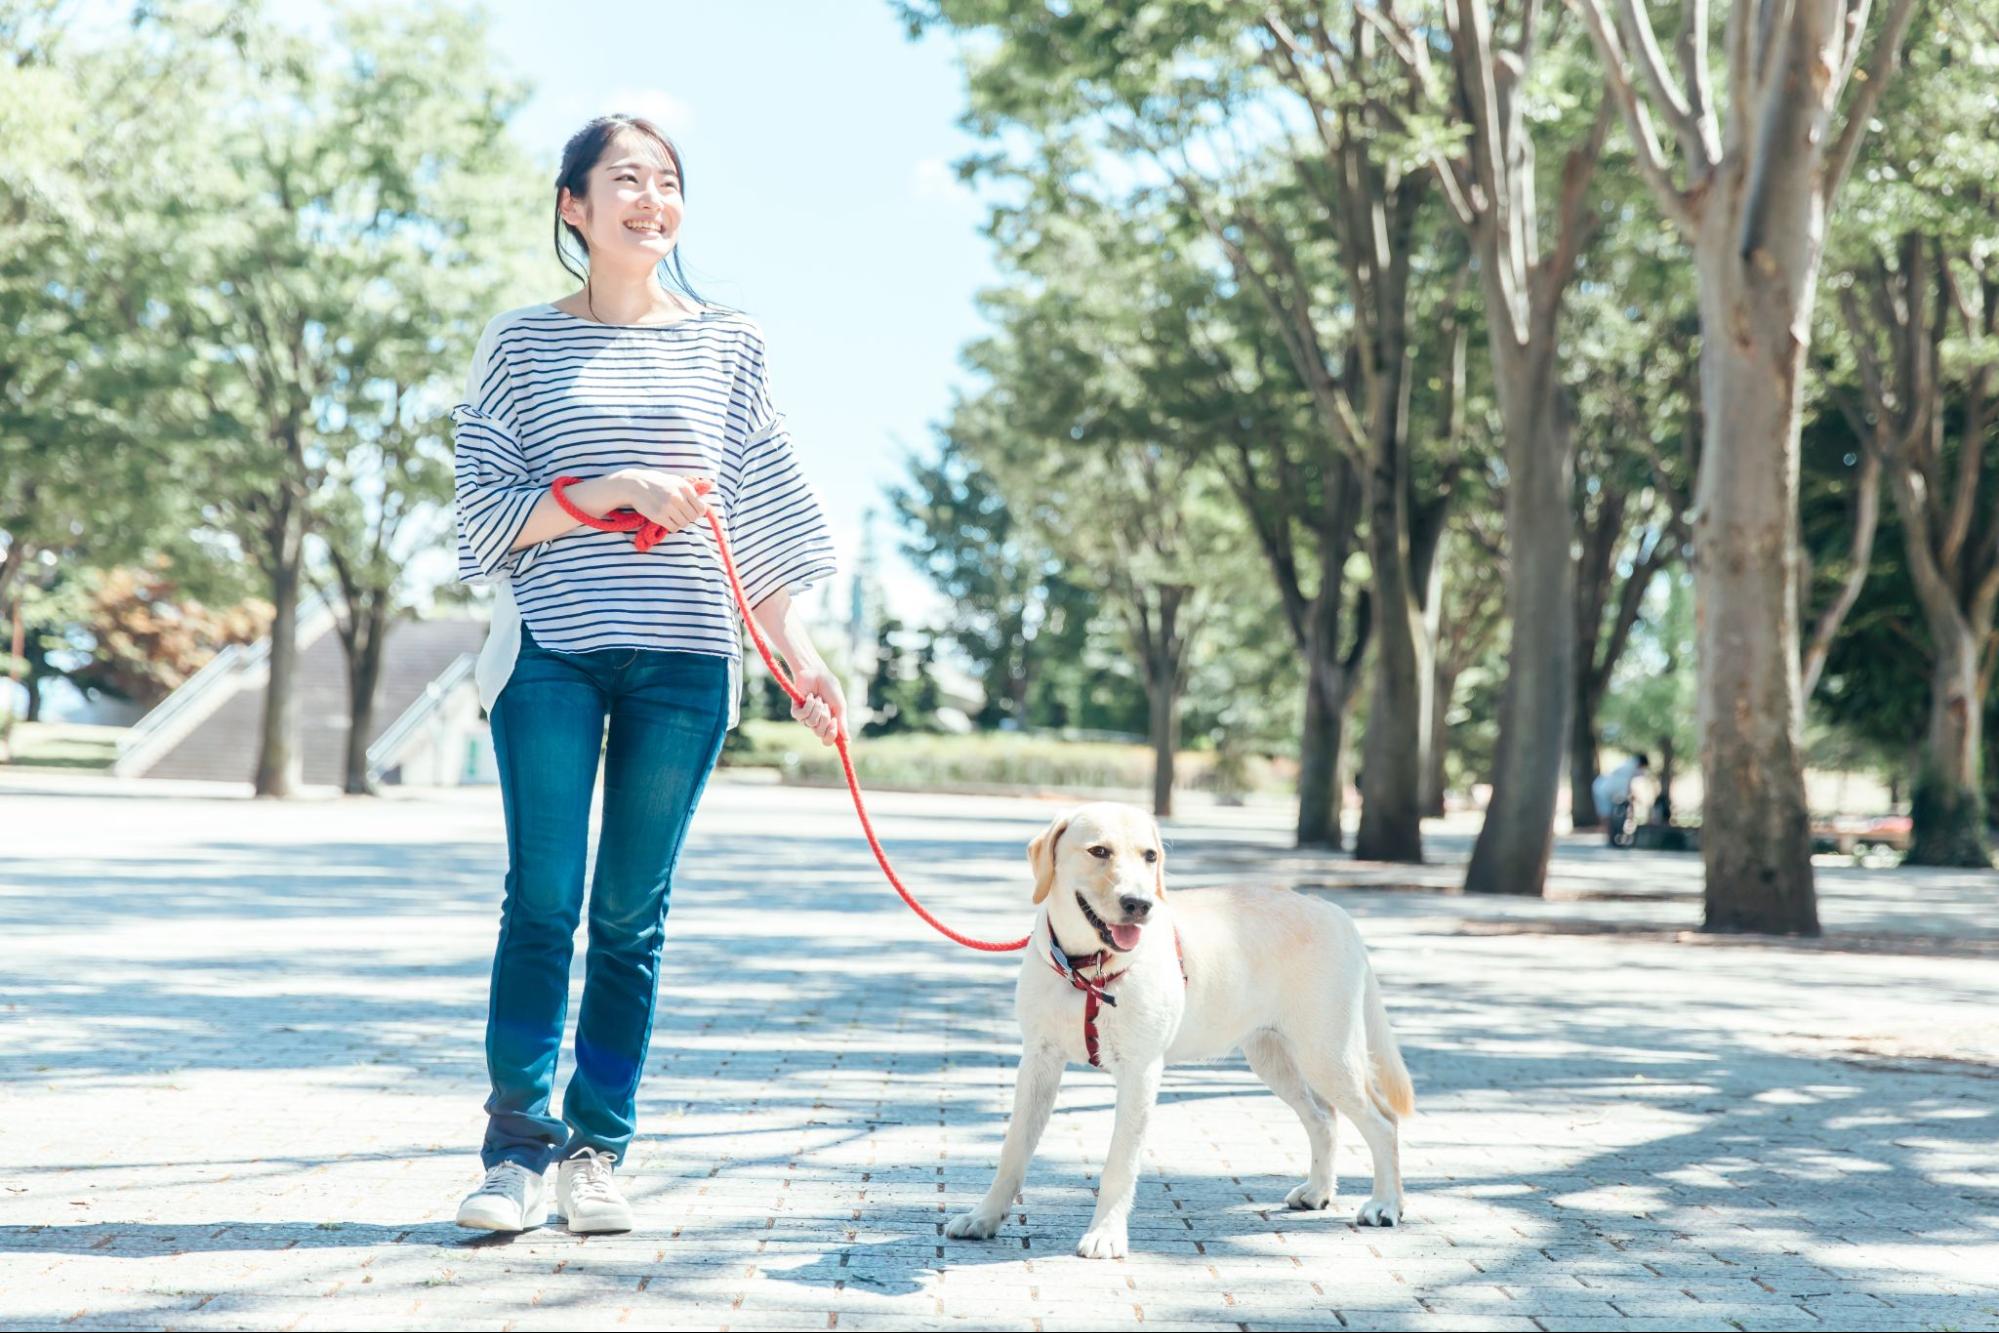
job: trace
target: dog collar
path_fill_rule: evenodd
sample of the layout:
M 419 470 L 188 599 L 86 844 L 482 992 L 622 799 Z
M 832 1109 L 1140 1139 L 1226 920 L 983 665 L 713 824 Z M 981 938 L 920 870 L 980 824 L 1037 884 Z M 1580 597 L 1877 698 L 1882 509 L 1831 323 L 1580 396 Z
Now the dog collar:
M 1067 954 L 1054 937 L 1051 928 L 1048 946 L 1048 958 L 1053 969 L 1077 989 L 1096 993 L 1105 1004 L 1116 1005 L 1116 998 L 1103 992 L 1103 986 L 1123 975 L 1123 970 L 1106 975 L 1100 970 L 1115 956 L 1110 950 L 1099 950 L 1092 954 L 1074 957 Z M 1094 977 L 1083 977 L 1082 969 L 1094 969 L 1098 974 Z
M 1100 1005 L 1116 1006 L 1116 997 L 1108 993 L 1105 987 L 1122 977 L 1128 968 L 1105 975 L 1100 971 L 1115 955 L 1107 948 L 1085 956 L 1071 957 L 1063 950 L 1054 936 L 1051 921 L 1049 929 L 1047 957 L 1053 970 L 1074 988 L 1084 993 L 1083 1033 L 1088 1063 L 1094 1067 L 1102 1067 L 1097 1019 Z M 1187 983 L 1183 945 L 1176 925 L 1174 932 L 1176 952 L 1184 988 Z M 1080 969 L 1097 969 L 1096 977 L 1085 977 Z

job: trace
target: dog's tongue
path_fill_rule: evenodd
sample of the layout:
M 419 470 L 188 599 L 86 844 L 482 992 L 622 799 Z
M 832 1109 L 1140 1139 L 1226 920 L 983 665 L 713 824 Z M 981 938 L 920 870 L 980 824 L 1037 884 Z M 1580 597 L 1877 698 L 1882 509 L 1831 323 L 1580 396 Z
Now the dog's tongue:
M 1110 930 L 1114 944 L 1121 951 L 1128 951 L 1136 947 L 1141 937 L 1142 927 L 1137 924 L 1123 923 L 1111 925 Z

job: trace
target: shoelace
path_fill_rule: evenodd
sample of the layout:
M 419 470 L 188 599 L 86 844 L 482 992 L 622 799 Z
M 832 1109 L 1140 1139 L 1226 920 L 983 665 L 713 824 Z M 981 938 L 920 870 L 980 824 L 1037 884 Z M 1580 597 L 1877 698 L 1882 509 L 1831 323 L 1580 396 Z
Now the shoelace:
M 583 1148 L 571 1160 L 580 1160 L 582 1164 L 578 1169 L 576 1182 L 571 1187 L 573 1195 L 586 1199 L 609 1200 L 618 1198 L 610 1176 L 615 1158 L 598 1150 Z
M 488 1169 L 478 1193 L 487 1194 L 498 1194 L 512 1197 L 518 1192 L 524 1192 L 522 1186 L 527 1174 L 525 1169 L 512 1162 L 503 1162 Z

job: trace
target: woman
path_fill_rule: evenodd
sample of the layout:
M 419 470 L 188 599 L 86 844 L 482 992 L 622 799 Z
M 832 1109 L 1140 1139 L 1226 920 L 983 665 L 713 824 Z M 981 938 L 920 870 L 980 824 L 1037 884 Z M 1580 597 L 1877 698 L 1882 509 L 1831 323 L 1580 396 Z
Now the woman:
M 846 703 L 792 605 L 791 594 L 835 573 L 832 542 L 818 497 L 800 473 L 781 414 L 773 407 L 759 324 L 694 299 L 674 252 L 685 209 L 680 154 L 647 120 L 614 115 L 593 121 L 567 143 L 556 188 L 556 255 L 584 285 L 568 298 L 499 315 L 485 328 L 455 421 L 459 579 L 496 587 L 494 624 L 476 674 L 494 735 L 508 839 L 508 870 L 490 993 L 485 1052 L 492 1086 L 482 1156 L 487 1175 L 457 1214 L 463 1226 L 514 1232 L 547 1220 L 546 1167 L 559 1162 L 555 1204 L 572 1231 L 630 1230 L 633 1216 L 612 1175 L 634 1135 L 636 1093 L 652 1029 L 663 925 L 674 867 L 691 816 L 738 709 L 741 661 L 738 615 L 704 516 L 711 504 L 721 519 L 754 614 L 807 700 L 792 713 L 828 745 L 845 729 Z M 604 767 L 603 819 L 589 897 L 589 941 L 573 1068 L 558 1119 L 549 1109 L 568 1000 L 572 939 L 583 908 L 588 816 L 600 758 Z M 671 534 L 641 554 L 630 536 L 580 525 L 549 491 L 552 479 L 577 476 L 566 498 L 593 517 L 629 507 Z M 565 232 L 588 267 L 571 268 Z M 669 254 L 678 293 L 661 280 Z

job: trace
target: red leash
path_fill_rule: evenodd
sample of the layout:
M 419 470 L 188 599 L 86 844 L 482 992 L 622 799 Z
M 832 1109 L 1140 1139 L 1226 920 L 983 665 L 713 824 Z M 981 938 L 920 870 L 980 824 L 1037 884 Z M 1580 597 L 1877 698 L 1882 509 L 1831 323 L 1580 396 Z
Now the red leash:
M 869 819 L 850 754 L 845 726 L 835 736 L 847 782 L 864 834 L 884 874 L 906 904 L 926 922 L 949 939 L 973 949 L 991 952 L 1007 952 L 1025 949 L 1030 937 L 1004 942 L 978 940 L 955 931 L 929 912 L 905 887 L 893 869 Z M 598 519 L 575 506 L 564 493 L 566 487 L 583 479 L 574 477 L 557 477 L 550 487 L 559 505 L 577 522 L 601 531 L 633 533 L 636 549 L 644 553 L 669 534 L 662 526 L 629 509 L 613 511 Z M 768 669 L 795 705 L 804 705 L 805 698 L 769 648 L 753 616 L 717 516 L 710 509 L 704 515 L 716 539 L 717 549 L 746 626 Z M 706 494 L 712 483 L 696 483 L 700 492 Z

